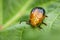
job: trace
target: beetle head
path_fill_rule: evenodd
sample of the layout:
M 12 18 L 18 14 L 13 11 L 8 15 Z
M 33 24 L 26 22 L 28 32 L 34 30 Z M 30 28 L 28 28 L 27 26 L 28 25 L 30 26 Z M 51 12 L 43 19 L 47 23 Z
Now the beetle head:
M 41 7 L 36 7 L 32 9 L 31 13 L 36 11 L 37 9 L 38 12 L 43 14 L 44 16 L 45 14 L 45 10 Z

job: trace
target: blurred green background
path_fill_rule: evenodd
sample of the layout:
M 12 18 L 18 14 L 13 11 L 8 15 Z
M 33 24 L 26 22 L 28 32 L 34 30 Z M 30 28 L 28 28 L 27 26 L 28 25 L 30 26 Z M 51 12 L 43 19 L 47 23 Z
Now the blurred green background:
M 60 40 L 60 0 L 0 0 L 0 25 L 3 25 L 2 26 L 2 30 L 0 32 L 0 40 Z M 48 25 L 47 26 L 43 25 L 44 24 L 40 25 L 43 29 L 36 28 L 32 28 L 30 25 L 26 24 L 26 20 L 27 22 L 29 20 L 29 16 L 31 11 L 34 7 L 43 7 L 45 9 L 46 13 L 46 15 L 49 17 L 45 18 L 44 22 Z M 22 21 L 22 22 L 20 25 L 19 22 Z M 0 27 L 1 30 L 1 26 Z

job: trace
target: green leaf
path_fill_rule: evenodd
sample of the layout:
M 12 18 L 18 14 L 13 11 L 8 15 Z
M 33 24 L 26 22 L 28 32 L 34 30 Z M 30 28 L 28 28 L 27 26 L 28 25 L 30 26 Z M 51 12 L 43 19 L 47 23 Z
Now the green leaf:
M 0 26 L 2 26 L 2 9 L 3 11 L 2 6 L 2 0 L 0 0 Z
M 0 40 L 60 40 L 60 3 L 59 5 L 60 1 L 60 0 L 22 0 L 24 1 L 20 0 L 4 0 L 3 3 L 4 4 L 3 7 L 3 20 L 4 18 L 3 23 L 3 27 L 1 31 L 0 32 Z M 33 27 L 27 24 L 26 25 L 26 21 L 30 20 L 29 19 L 30 12 L 32 8 L 36 7 L 37 6 L 43 7 L 46 11 L 46 15 L 49 17 L 46 17 L 44 21 L 47 25 L 46 27 L 44 24 L 43 24 L 39 26 L 43 28 L 41 29 L 37 28 L 39 27 L 33 28 L 31 28 Z M 19 24 L 20 22 L 21 20 L 21 24 Z
M 18 10 L 17 14 L 16 12 L 15 12 L 13 17 L 11 16 L 12 18 L 11 19 L 9 18 L 9 22 L 8 19 L 7 19 L 8 17 L 6 15 L 4 15 L 5 19 L 4 21 L 5 24 L 4 24 L 4 28 L 5 28 L 15 22 L 17 19 L 20 18 L 25 12 L 30 3 L 29 5 L 33 0 L 28 1 L 26 0 L 27 2 L 25 4 L 22 8 L 17 8 L 21 10 Z M 7 10 L 11 9 L 11 7 L 7 9 Z M 4 14 L 5 14 L 6 10 L 5 10 Z M 6 23 L 5 23 L 5 20 L 7 21 Z M 10 13 L 8 13 L 10 15 Z M 7 11 L 10 12 L 10 11 Z M 13 2 L 15 2 L 13 1 Z M 8 0 L 7 0 L 8 1 Z M 20 1 L 20 0 L 19 1 Z M 9 2 L 10 2 L 10 1 Z M 23 1 L 22 1 L 23 2 Z M 11 4 L 11 3 L 10 3 Z M 9 5 L 9 4 L 8 4 Z M 24 12 L 23 11 L 24 11 Z M 15 14 L 16 13 L 16 14 Z M 6 16 L 6 17 L 5 16 Z M 6 20 L 7 19 L 7 20 Z

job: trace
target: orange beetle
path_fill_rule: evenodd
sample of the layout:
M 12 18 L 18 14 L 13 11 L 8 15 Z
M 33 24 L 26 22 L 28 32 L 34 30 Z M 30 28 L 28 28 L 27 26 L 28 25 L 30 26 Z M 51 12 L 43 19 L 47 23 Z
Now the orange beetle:
M 34 27 L 39 26 L 39 28 L 41 23 L 42 25 L 42 23 L 46 25 L 43 21 L 44 18 L 48 16 L 45 15 L 45 10 L 41 7 L 36 7 L 32 9 L 30 16 L 29 23 Z

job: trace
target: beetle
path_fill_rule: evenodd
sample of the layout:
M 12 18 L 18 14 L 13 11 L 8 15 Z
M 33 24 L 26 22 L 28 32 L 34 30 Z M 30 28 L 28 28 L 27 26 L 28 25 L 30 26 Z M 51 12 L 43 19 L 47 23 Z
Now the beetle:
M 34 8 L 33 8 L 30 14 L 30 17 L 29 22 L 33 27 L 37 27 L 37 26 L 41 28 L 40 25 L 41 24 L 43 24 L 48 25 L 42 21 L 46 18 L 44 17 L 48 17 L 45 15 L 45 10 L 41 7 L 36 7 Z

